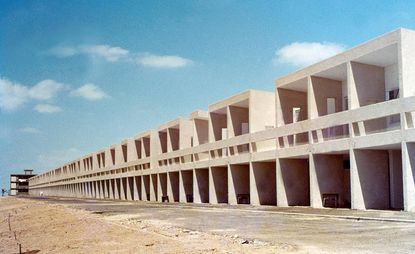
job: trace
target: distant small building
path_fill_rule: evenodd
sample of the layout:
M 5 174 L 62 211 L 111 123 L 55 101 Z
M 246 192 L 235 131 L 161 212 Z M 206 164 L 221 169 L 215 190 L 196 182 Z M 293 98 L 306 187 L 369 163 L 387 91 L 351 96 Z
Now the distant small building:
M 28 194 L 28 179 L 36 175 L 37 174 L 33 174 L 33 170 L 31 169 L 25 169 L 23 174 L 11 174 L 10 177 L 10 190 L 9 195 L 13 196 L 21 194 Z

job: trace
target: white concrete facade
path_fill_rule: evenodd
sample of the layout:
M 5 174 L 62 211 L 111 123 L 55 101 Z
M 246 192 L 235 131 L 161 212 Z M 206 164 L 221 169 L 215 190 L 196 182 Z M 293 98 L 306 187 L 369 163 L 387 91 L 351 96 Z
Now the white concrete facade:
M 281 78 L 277 80 L 275 93 L 252 90 L 239 94 L 209 106 L 208 111 L 195 111 L 186 118 L 179 118 L 110 147 L 88 155 L 30 179 L 30 194 L 104 199 L 141 200 L 164 202 L 179 202 L 245 204 L 260 205 L 329 207 L 342 207 L 356 209 L 387 209 L 411 211 L 415 210 L 415 132 L 413 119 L 415 110 L 415 31 L 398 29 L 340 54 Z

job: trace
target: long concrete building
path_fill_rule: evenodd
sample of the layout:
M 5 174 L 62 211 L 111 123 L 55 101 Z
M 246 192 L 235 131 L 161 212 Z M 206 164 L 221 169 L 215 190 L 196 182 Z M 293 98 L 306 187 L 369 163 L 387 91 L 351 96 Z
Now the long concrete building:
M 178 202 L 244 204 L 259 205 L 329 207 L 415 211 L 415 131 L 414 127 L 415 97 L 415 31 L 398 29 L 325 60 L 278 79 L 276 85 L 275 93 L 250 90 L 223 100 L 209 106 L 207 111 L 195 111 L 185 118 L 179 118 L 148 131 L 34 177 L 30 179 L 30 195 L 80 197 L 102 199 L 141 200 L 164 202 Z

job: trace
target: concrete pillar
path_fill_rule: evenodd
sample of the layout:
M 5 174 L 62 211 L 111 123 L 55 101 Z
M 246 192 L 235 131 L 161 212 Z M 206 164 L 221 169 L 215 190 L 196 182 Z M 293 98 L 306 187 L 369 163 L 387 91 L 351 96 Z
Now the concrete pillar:
M 401 146 L 402 148 L 402 159 L 403 181 L 403 187 L 404 209 L 406 211 L 415 211 L 415 180 L 414 182 L 415 176 L 415 144 L 411 143 L 402 142 Z
M 139 196 L 138 187 L 137 189 L 138 184 L 142 185 L 140 184 L 142 183 L 137 183 L 137 180 L 138 176 L 134 176 L 133 179 L 133 200 L 137 201 L 138 199 L 139 201 Z
M 318 181 L 317 177 L 316 168 L 314 157 L 312 154 L 309 154 L 309 165 L 310 185 L 310 206 L 314 208 L 322 208 L 322 203 L 320 189 L 318 185 Z
M 179 177 L 179 202 L 184 203 L 186 202 L 186 195 L 184 186 L 184 182 L 182 173 L 180 170 Z
M 287 197 L 284 183 L 282 173 L 281 164 L 279 159 L 277 157 L 276 164 L 276 170 L 277 168 L 276 179 L 277 205 L 277 206 L 284 207 L 288 207 L 288 201 Z
M 360 182 L 358 170 L 356 160 L 355 153 L 354 149 L 350 149 L 350 172 L 351 200 L 351 207 L 352 209 L 365 210 L 365 206 L 362 189 L 361 182 Z
M 145 183 L 146 179 L 145 181 L 146 176 L 142 176 L 141 179 L 141 191 L 142 195 L 141 193 L 142 200 L 148 201 L 147 200 L 147 193 Z
M 131 195 L 131 191 L 130 180 L 132 179 L 127 177 L 126 180 L 126 190 L 125 190 L 127 193 L 127 200 L 133 200 L 132 196 Z
M 108 191 L 107 180 L 103 180 L 103 198 L 105 199 L 109 197 Z
M 100 198 L 100 192 L 99 185 L 98 181 L 95 181 L 95 198 L 98 199 Z
M 167 174 L 167 196 L 169 197 L 169 201 L 172 202 L 174 202 L 173 189 L 171 178 L 171 174 L 169 171 Z
M 87 189 L 87 198 L 91 198 L 92 196 L 91 183 L 89 182 L 86 183 Z
M 119 190 L 119 186 L 118 186 L 119 184 L 117 180 L 119 179 L 115 178 L 113 179 L 114 181 L 114 199 L 118 200 L 120 199 Z
M 231 166 L 229 164 L 227 168 L 228 182 L 228 204 L 232 205 L 236 205 L 237 203 L 235 189 L 233 178 L 231 170 Z
M 359 103 L 357 91 L 352 68 L 351 62 L 347 62 L 347 83 L 348 93 L 348 97 L 349 109 L 354 109 L 359 107 L 360 106 Z
M 150 201 L 157 201 L 157 175 L 151 174 L 153 175 L 149 175 L 150 179 Z
M 249 174 L 250 184 L 249 182 L 250 188 L 250 203 L 253 205 L 260 205 L 258 190 L 255 179 L 254 175 L 254 171 L 253 166 L 251 161 L 249 168 Z M 270 178 L 269 180 L 271 180 Z
M 108 185 L 109 191 L 109 197 L 110 199 L 114 199 L 114 179 L 109 179 Z
M 103 180 L 100 180 L 99 183 L 99 188 L 100 192 L 99 193 L 99 197 L 100 199 L 104 199 L 105 197 L 104 198 L 103 184 Z
M 125 200 L 126 198 L 124 197 L 126 197 L 125 193 L 126 191 L 124 187 L 124 183 L 126 179 L 124 178 L 120 178 L 120 198 L 121 200 Z
M 95 181 L 93 181 L 91 182 L 91 186 L 92 194 L 91 192 L 92 198 L 96 198 L 96 186 Z
M 163 191 L 162 190 L 162 185 L 160 177 L 160 174 L 156 174 L 157 178 L 157 196 L 158 194 L 157 200 L 160 202 L 162 202 Z M 168 140 L 170 139 L 168 136 Z M 169 140 L 168 142 L 170 142 Z

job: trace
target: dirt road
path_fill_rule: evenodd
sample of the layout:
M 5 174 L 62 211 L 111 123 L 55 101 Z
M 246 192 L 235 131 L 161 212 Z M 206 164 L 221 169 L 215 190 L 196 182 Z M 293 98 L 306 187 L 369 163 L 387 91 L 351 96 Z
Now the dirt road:
M 248 208 L 235 209 L 230 207 L 168 205 L 139 202 L 122 202 L 50 198 L 41 200 L 7 197 L 0 199 L 0 253 L 18 253 L 18 243 L 22 244 L 22 250 L 28 253 L 73 253 L 335 253 L 354 253 L 358 252 L 369 253 L 414 253 L 415 223 L 369 221 L 351 220 L 322 217 L 314 215 L 289 215 L 275 213 L 266 209 Z
M 254 252 L 263 253 L 273 253 L 277 250 L 282 251 L 289 250 L 291 246 L 272 246 L 268 244 L 259 242 L 255 243 L 243 243 L 243 239 L 236 237 L 228 237 L 183 229 L 172 226 L 162 225 L 150 220 L 146 221 L 136 220 L 133 216 L 121 215 L 105 216 L 87 211 L 72 208 L 62 205 L 11 197 L 0 198 L 0 253 L 18 253 L 18 243 L 22 244 L 22 251 L 33 253 L 67 253 L 250 253 Z M 11 229 L 9 231 L 9 215 Z

